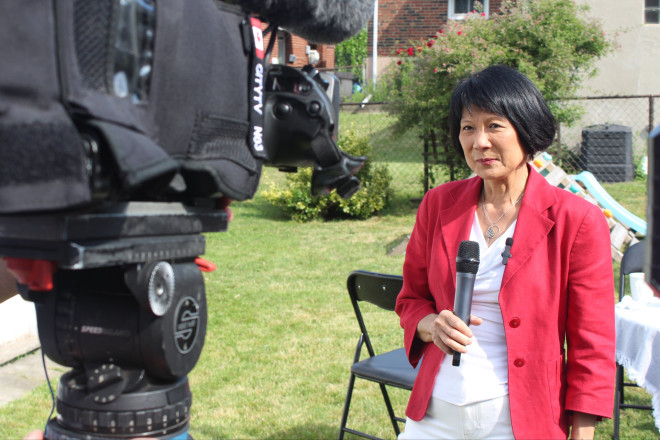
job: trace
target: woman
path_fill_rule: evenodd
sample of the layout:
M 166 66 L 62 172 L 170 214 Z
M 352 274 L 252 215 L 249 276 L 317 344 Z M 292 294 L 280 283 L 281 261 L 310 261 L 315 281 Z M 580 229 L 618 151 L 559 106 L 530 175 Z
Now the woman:
M 614 352 L 614 294 L 609 229 L 599 208 L 579 197 L 551 185 L 527 164 L 535 153 L 546 150 L 555 136 L 556 122 L 536 86 L 526 77 L 510 67 L 492 66 L 459 83 L 453 94 L 450 111 L 451 141 L 477 176 L 466 180 L 447 183 L 428 192 L 420 206 L 407 250 L 403 269 L 404 283 L 395 305 L 404 331 L 405 348 L 413 366 L 424 357 L 408 405 L 406 427 L 400 438 L 507 438 L 532 439 L 567 438 L 572 425 L 572 438 L 592 438 L 596 419 L 612 415 L 615 371 Z M 453 314 L 457 251 L 462 240 L 479 242 L 480 264 L 476 279 L 469 327 Z M 452 366 L 452 352 L 462 352 L 460 367 Z M 503 259 L 507 238 L 513 238 L 508 262 Z

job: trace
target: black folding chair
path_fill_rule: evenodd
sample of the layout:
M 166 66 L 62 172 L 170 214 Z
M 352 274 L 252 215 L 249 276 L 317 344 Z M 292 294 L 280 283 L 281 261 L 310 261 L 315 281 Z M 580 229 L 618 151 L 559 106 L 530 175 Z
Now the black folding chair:
M 342 440 L 346 432 L 370 439 L 379 439 L 377 437 L 346 427 L 352 395 L 356 378 L 368 380 L 379 384 L 390 419 L 396 435 L 400 433 L 398 422 L 405 423 L 405 419 L 396 416 L 393 410 L 386 386 L 391 386 L 411 390 L 417 374 L 417 369 L 413 369 L 408 360 L 403 347 L 395 350 L 380 354 L 375 354 L 358 302 L 365 301 L 386 310 L 393 311 L 395 307 L 396 298 L 402 286 L 403 280 L 402 276 L 392 275 L 363 271 L 354 271 L 348 276 L 347 285 L 349 294 L 361 332 L 355 351 L 338 439 Z M 370 357 L 360 360 L 362 349 L 365 344 Z
M 622 258 L 620 266 L 619 281 L 619 302 L 623 298 L 625 290 L 625 284 L 626 276 L 635 272 L 643 272 L 645 249 L 644 242 L 638 242 L 627 249 Z M 624 391 L 625 387 L 637 387 L 638 385 L 634 383 L 624 382 L 624 367 L 617 363 L 615 394 L 615 404 L 613 422 L 613 439 L 619 439 L 620 410 L 628 408 L 633 409 L 652 410 L 652 406 L 646 405 L 626 404 L 624 400 Z

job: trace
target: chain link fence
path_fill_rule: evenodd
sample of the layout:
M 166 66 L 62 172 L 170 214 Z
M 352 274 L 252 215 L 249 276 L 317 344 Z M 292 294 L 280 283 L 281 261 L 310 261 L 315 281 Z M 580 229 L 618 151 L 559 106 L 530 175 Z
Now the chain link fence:
M 576 174 L 584 170 L 592 172 L 601 183 L 629 181 L 644 171 L 648 134 L 655 125 L 654 110 L 660 102 L 660 96 L 644 95 L 637 96 L 576 98 L 564 100 L 561 104 L 578 104 L 583 110 L 580 119 L 570 127 L 562 125 L 559 129 L 557 141 L 549 150 L 554 162 L 570 174 Z M 428 151 L 428 136 L 424 136 L 421 129 L 410 129 L 401 135 L 395 131 L 396 118 L 388 114 L 383 103 L 343 103 L 340 110 L 339 125 L 340 133 L 350 130 L 368 137 L 373 148 L 371 160 L 387 164 L 392 178 L 391 185 L 396 197 L 421 198 L 428 189 L 448 180 L 450 176 L 438 176 L 433 169 L 433 154 Z M 447 147 L 439 144 L 440 149 Z
M 389 115 L 382 103 L 369 103 L 361 104 L 345 103 L 341 105 L 339 120 L 339 129 L 340 133 L 351 130 L 357 134 L 367 136 L 373 148 L 370 160 L 387 165 L 391 176 L 391 186 L 396 197 L 421 198 L 424 193 L 424 175 L 423 142 L 421 138 L 421 129 L 410 129 L 402 134 L 398 134 L 395 129 L 396 117 Z
M 576 174 L 582 171 L 590 171 L 601 183 L 609 183 L 631 181 L 640 173 L 644 172 L 649 133 L 654 127 L 654 110 L 660 97 L 645 94 L 644 96 L 594 97 L 565 100 L 560 104 L 566 105 L 577 104 L 583 109 L 582 117 L 570 127 L 560 126 L 557 141 L 550 150 L 555 162 L 570 174 Z

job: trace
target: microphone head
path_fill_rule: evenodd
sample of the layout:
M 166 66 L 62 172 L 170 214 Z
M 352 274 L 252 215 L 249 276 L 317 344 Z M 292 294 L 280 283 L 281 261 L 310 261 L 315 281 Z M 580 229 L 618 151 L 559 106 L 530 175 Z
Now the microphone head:
M 374 0 L 241 0 L 241 5 L 257 14 L 267 22 L 276 24 L 314 43 L 325 43 L 336 44 L 360 32 L 371 18 L 374 11 Z
M 457 272 L 476 274 L 479 266 L 479 255 L 480 255 L 478 242 L 466 240 L 460 243 L 456 260 L 456 268 Z

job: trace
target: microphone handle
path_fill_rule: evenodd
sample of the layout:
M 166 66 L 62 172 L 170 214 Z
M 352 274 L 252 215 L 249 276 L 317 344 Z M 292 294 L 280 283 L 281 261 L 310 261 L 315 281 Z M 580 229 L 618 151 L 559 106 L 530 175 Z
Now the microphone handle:
M 476 274 L 461 272 L 457 272 L 456 277 L 456 285 L 454 307 L 454 314 L 469 326 L 472 299 Z M 455 366 L 460 366 L 460 352 L 454 352 L 453 356 L 452 365 Z

